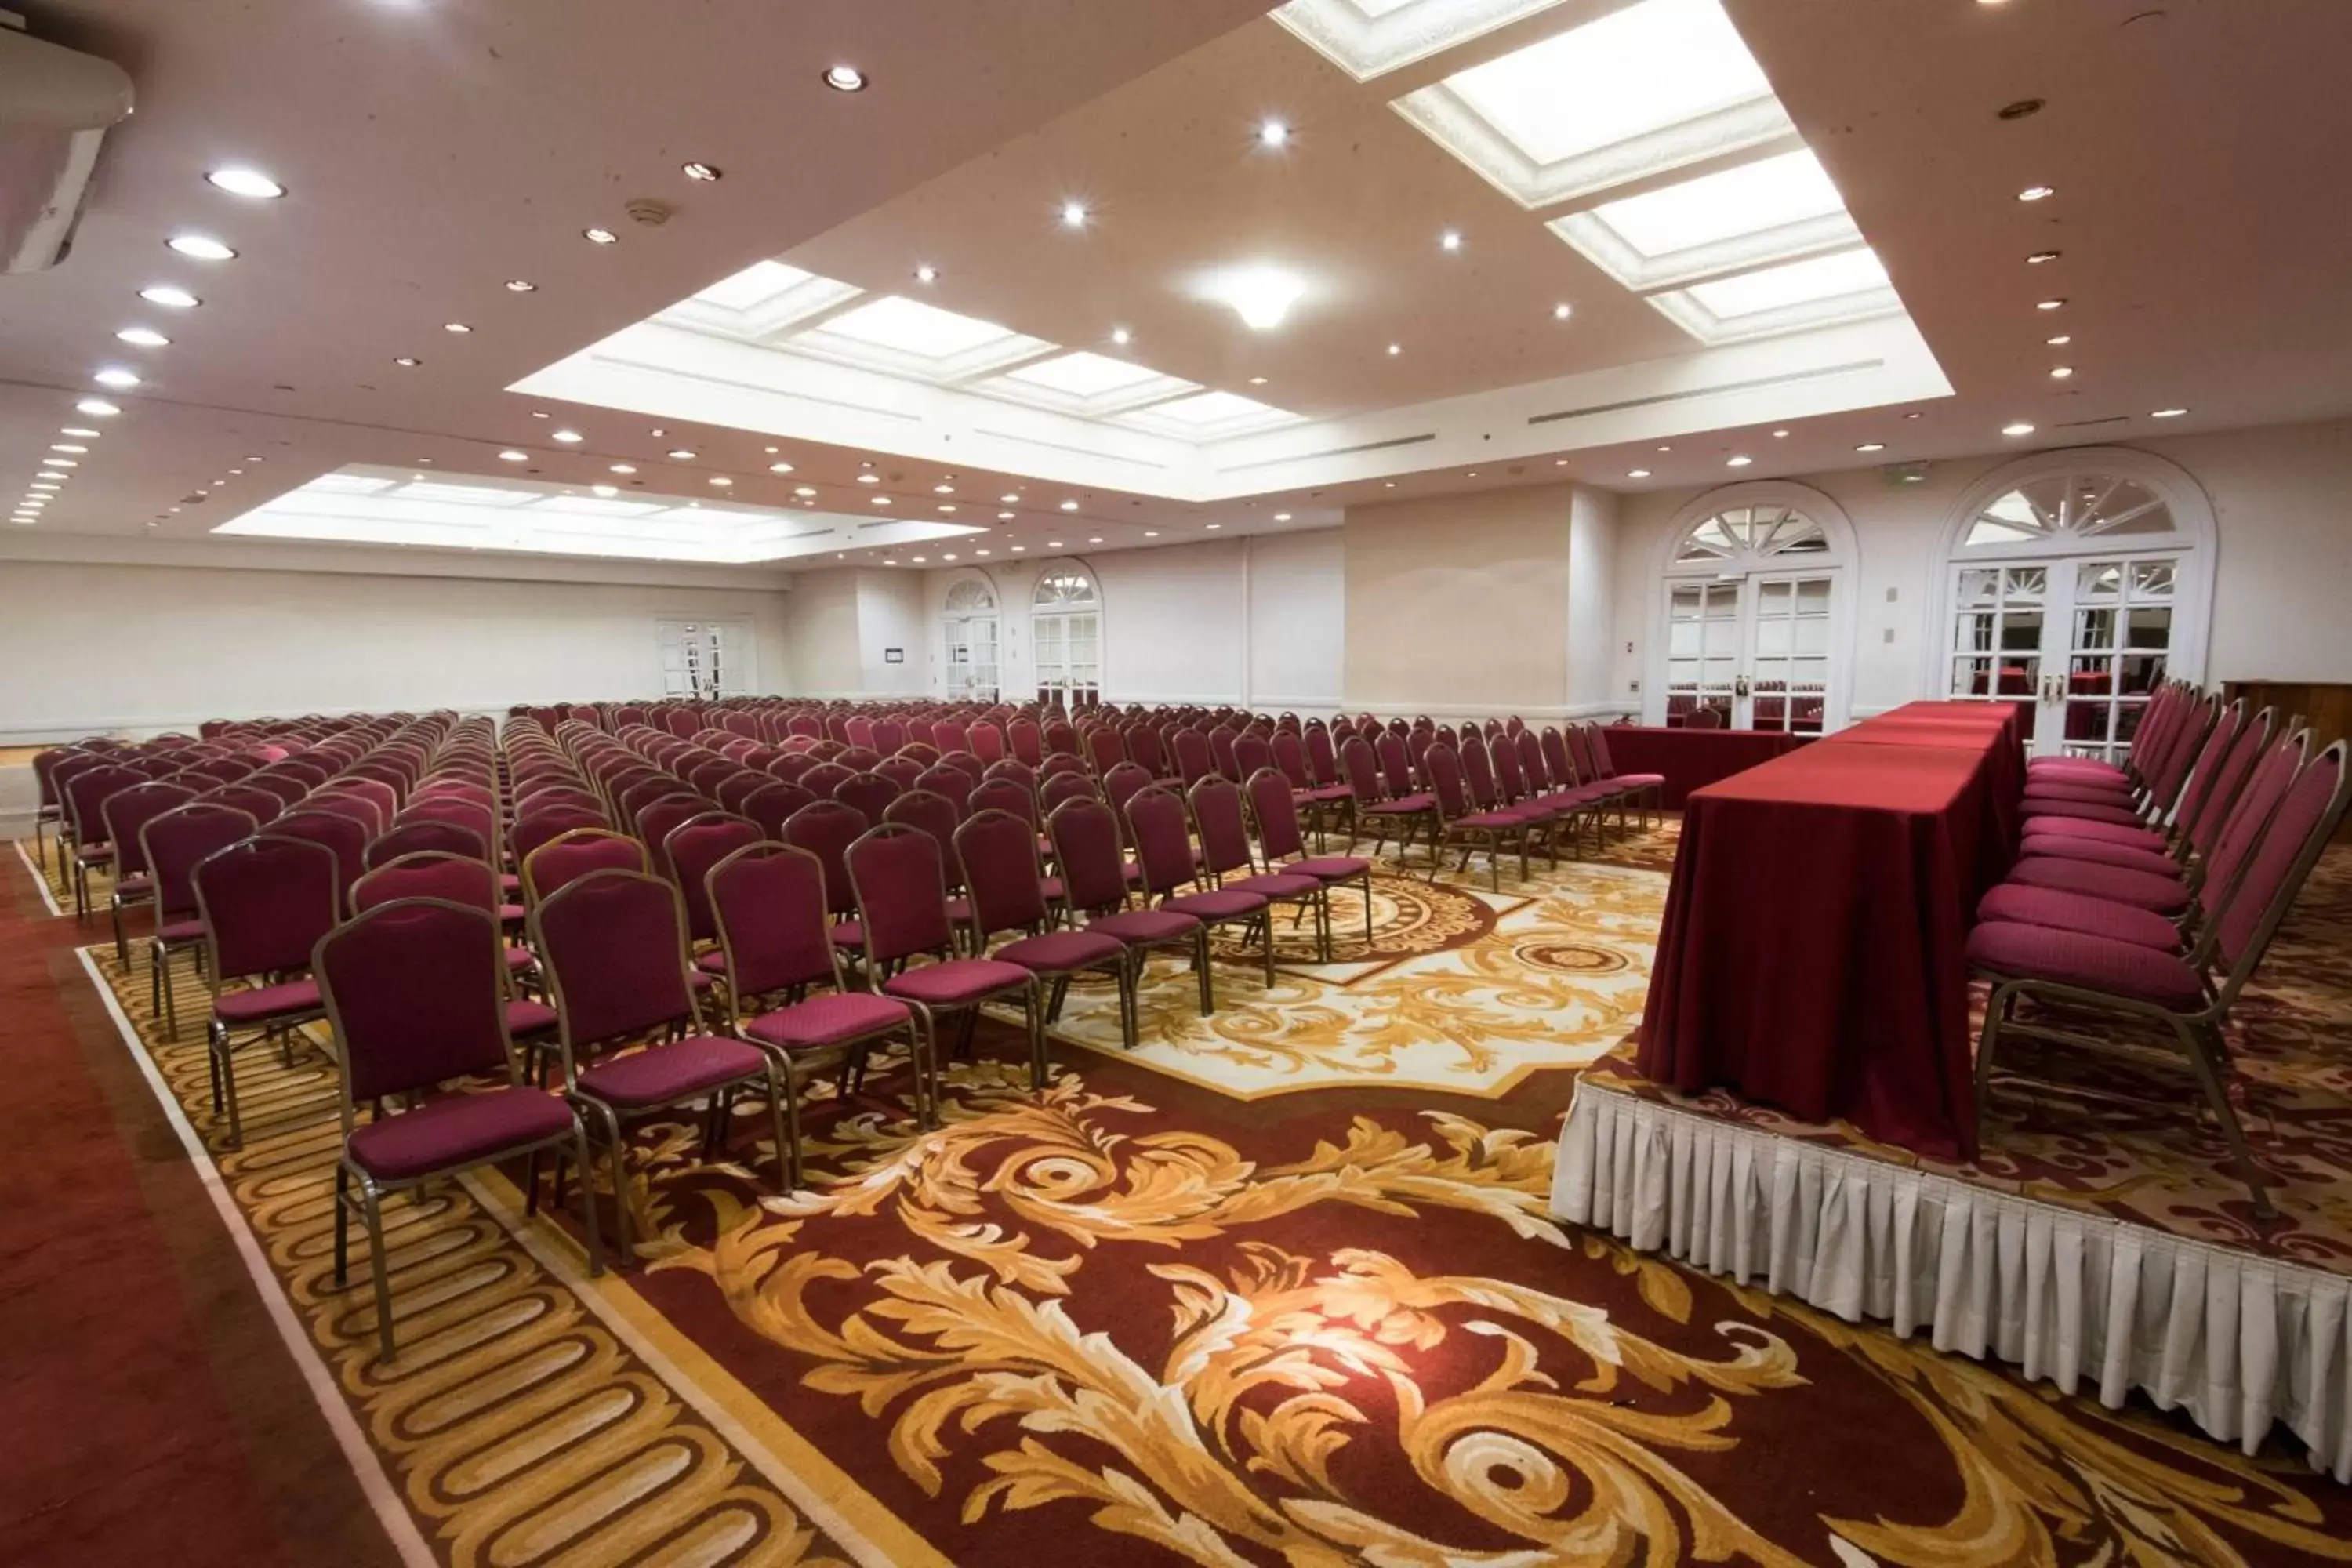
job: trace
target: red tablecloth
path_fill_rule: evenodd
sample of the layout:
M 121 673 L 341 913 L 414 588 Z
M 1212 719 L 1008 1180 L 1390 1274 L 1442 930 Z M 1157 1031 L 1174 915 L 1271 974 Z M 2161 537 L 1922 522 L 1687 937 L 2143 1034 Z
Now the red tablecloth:
M 1611 725 L 1604 731 L 1612 763 L 1621 773 L 1653 773 L 1664 775 L 1663 806 L 1679 810 L 1690 792 L 1809 744 L 1811 738 L 1775 731 Z
M 2023 773 L 2019 714 L 2006 703 L 1916 703 L 1694 793 L 1688 801 L 1644 1017 L 1638 1065 L 1644 1075 L 1688 1093 L 1717 1086 L 1816 1121 L 1843 1117 L 1876 1140 L 1948 1157 L 1976 1152 L 1963 943 L 1977 897 L 2005 870 Z

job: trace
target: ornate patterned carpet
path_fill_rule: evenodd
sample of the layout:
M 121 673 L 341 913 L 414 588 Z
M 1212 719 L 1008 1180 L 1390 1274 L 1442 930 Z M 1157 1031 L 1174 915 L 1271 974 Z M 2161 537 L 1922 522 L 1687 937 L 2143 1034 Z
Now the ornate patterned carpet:
M 1187 1018 L 1181 972 L 1156 978 L 1142 1051 L 1095 1045 L 1108 1000 L 1074 994 L 1048 1093 L 1028 1094 L 1009 1029 L 984 1026 L 973 1058 L 951 1066 L 946 1125 L 924 1137 L 886 1091 L 815 1108 L 807 1188 L 774 1195 L 753 1115 L 738 1124 L 730 1159 L 706 1163 L 693 1128 L 648 1127 L 633 1151 L 639 1267 L 592 1283 L 569 1230 L 524 1219 L 511 1172 L 392 1205 L 398 1362 L 379 1362 L 363 1261 L 341 1293 L 329 1279 L 332 1070 L 316 1055 L 242 1054 L 248 1145 L 215 1158 L 230 1195 L 433 1555 L 454 1563 L 756 1563 L 1338 1564 L 2274 1563 L 2352 1560 L 2352 1497 L 2276 1446 L 2253 1462 L 2148 1412 L 2115 1412 L 1561 1228 L 1546 1215 L 1554 1136 L 1574 1073 L 1634 1007 L 1670 840 L 1660 835 L 1610 864 L 1505 883 L 1502 897 L 1381 881 L 1374 942 L 1321 971 L 1299 947 L 1267 1008 L 1252 960 L 1220 963 L 1216 1027 Z M 104 945 L 88 954 L 172 1101 L 210 1132 L 202 1044 L 161 1038 L 143 968 L 123 974 Z M 1512 973 L 1506 952 L 1579 954 Z M 182 981 L 182 1017 L 202 1016 L 201 989 Z

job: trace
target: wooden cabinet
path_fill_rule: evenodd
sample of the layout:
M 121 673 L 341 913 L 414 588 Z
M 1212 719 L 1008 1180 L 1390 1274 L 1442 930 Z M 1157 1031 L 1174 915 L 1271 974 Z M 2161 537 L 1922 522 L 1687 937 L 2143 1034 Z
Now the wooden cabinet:
M 2297 717 L 2313 731 L 2313 751 L 2352 734 L 2352 683 L 2247 679 L 2224 681 L 2223 690 L 2226 700 L 2244 697 L 2252 712 L 2267 706 L 2274 708 L 2283 719 Z M 2352 814 L 2348 814 L 2336 838 L 2338 843 L 2352 842 Z

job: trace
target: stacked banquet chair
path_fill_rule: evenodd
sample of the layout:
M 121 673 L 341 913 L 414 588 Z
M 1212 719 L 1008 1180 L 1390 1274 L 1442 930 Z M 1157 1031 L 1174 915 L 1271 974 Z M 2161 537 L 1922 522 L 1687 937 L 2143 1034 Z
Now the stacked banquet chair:
M 2260 1216 L 2273 1215 L 2264 1179 L 2226 1091 L 2226 1026 L 2233 1006 L 2343 816 L 2351 789 L 2343 741 L 2314 754 L 2309 730 L 2179 687 L 2153 697 L 2126 764 L 2072 766 L 2053 758 L 2030 769 L 2021 853 L 2004 881 L 1983 895 L 1967 947 L 1971 967 L 1991 984 L 1975 1069 L 1979 1116 L 1985 1111 L 2000 1043 L 2013 1035 L 2097 1048 L 2113 1044 L 2082 1033 L 2079 1020 L 2127 1020 L 2178 1052 L 2197 1081 Z

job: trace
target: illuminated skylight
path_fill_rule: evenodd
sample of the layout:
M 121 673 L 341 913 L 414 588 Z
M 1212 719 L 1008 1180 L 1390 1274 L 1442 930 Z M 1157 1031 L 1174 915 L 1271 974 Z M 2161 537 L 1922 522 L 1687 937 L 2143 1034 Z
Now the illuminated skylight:
M 732 310 L 749 310 L 806 282 L 813 275 L 772 260 L 762 260 L 692 295 L 692 300 Z
M 1875 253 L 1862 247 L 1651 295 L 1649 302 L 1705 343 L 1722 343 L 1901 313 L 1903 308 Z
M 1717 272 L 1848 247 L 1861 239 L 1832 183 L 1811 152 L 1800 149 L 1555 219 L 1549 226 L 1556 234 L 1630 289 L 1643 289 L 1695 280 Z
M 897 296 L 887 296 L 830 319 L 822 329 L 825 333 L 928 359 L 948 359 L 1001 342 L 1013 335 L 1007 328 Z
M 1793 131 L 1763 74 L 1717 0 L 1645 0 L 1456 74 L 1396 101 L 1398 110 L 1486 178 L 1530 207 L 1780 138 Z
M 1087 352 L 1076 352 L 1055 358 L 1040 361 L 1008 373 L 1008 378 L 1087 399 L 1163 379 L 1159 373 L 1133 363 Z
M 1150 407 L 1122 416 L 1122 422 L 1197 441 L 1216 440 L 1271 428 L 1295 421 L 1300 416 L 1234 394 L 1213 390 Z
M 1275 20 L 1344 68 L 1359 81 L 1367 80 L 1559 4 L 1560 0 L 1293 0 L 1271 13 Z

